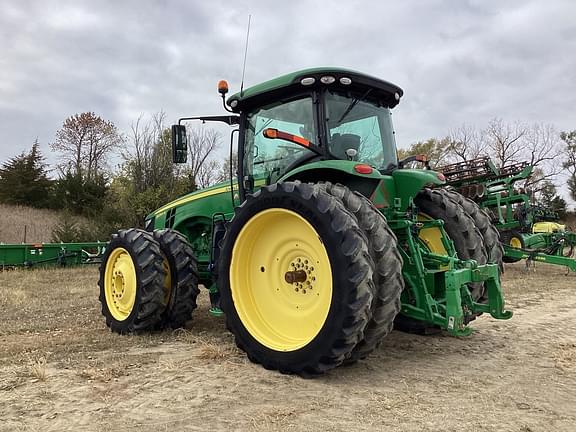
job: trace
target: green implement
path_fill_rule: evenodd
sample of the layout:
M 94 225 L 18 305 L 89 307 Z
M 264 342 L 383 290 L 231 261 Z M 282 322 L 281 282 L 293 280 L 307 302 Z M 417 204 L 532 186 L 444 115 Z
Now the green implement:
M 87 242 L 85 243 L 43 243 L 21 244 L 0 244 L 0 268 L 11 267 L 22 267 L 75 266 L 89 264 L 97 264 L 101 262 L 101 258 L 108 242 Z
M 576 244 L 576 233 L 565 229 L 565 225 L 558 223 L 559 217 L 553 210 L 533 204 L 527 192 L 518 183 L 529 179 L 533 172 L 533 167 L 524 161 L 497 168 L 489 158 L 484 157 L 445 166 L 439 169 L 446 178 L 446 184 L 453 188 L 464 197 L 474 201 L 489 214 L 495 226 L 499 231 L 505 254 L 504 261 L 511 263 L 526 259 L 527 266 L 535 261 L 564 266 L 569 270 L 576 271 L 576 262 L 574 255 Z

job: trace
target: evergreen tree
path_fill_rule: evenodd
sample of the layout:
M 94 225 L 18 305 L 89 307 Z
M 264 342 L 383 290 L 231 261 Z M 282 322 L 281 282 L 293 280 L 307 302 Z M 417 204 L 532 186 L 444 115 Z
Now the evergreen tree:
M 0 202 L 11 204 L 24 205 L 36 207 L 47 207 L 50 203 L 51 180 L 47 177 L 45 159 L 40 151 L 37 139 L 28 153 L 24 152 L 17 156 L 10 159 L 1 166 L 0 171 Z

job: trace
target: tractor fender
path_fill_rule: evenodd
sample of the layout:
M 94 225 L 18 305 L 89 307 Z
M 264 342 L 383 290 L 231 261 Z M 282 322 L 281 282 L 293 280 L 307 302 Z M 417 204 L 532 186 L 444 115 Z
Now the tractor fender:
M 392 177 L 394 181 L 395 193 L 395 198 L 399 200 L 397 204 L 399 211 L 406 211 L 413 199 L 424 187 L 431 186 L 439 186 L 445 184 L 444 174 L 430 170 L 414 169 L 399 169 L 392 172 Z
M 315 162 L 303 165 L 290 171 L 277 181 L 281 182 L 299 180 L 303 182 L 317 183 L 320 182 L 328 182 L 345 185 L 351 189 L 359 192 L 365 196 L 370 197 L 383 176 L 377 169 L 372 169 L 372 171 L 363 173 L 356 170 L 355 167 L 359 165 L 367 166 L 357 161 L 333 160 Z

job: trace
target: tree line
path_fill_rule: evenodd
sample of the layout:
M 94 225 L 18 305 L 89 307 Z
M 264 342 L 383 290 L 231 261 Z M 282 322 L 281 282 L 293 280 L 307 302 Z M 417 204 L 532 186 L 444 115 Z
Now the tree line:
M 68 216 L 56 230 L 54 241 L 82 241 L 108 238 L 110 233 L 122 227 L 141 226 L 146 215 L 167 202 L 185 193 L 228 179 L 229 161 L 220 162 L 215 158 L 217 150 L 221 147 L 222 137 L 216 130 L 206 128 L 190 129 L 188 138 L 190 155 L 187 164 L 183 166 L 172 164 L 172 157 L 170 129 L 165 123 L 165 113 L 159 112 L 148 118 L 141 116 L 133 123 L 127 133 L 121 133 L 113 123 L 104 119 L 92 112 L 86 112 L 68 117 L 56 133 L 54 141 L 49 144 L 58 159 L 54 167 L 48 165 L 37 140 L 32 145 L 31 149 L 5 161 L 0 168 L 0 202 L 17 205 L 64 210 Z M 93 223 L 81 227 L 71 221 L 76 214 Z
M 534 167 L 532 175 L 520 186 L 525 189 L 535 203 L 552 209 L 562 214 L 566 212 L 566 202 L 558 192 L 557 187 L 568 175 L 568 191 L 571 199 L 576 200 L 576 131 L 559 133 L 551 124 L 527 124 L 519 122 L 508 123 L 499 118 L 493 118 L 483 129 L 470 125 L 464 125 L 452 130 L 444 137 L 430 139 L 414 143 L 407 149 L 399 150 L 399 159 L 418 154 L 426 154 L 433 168 L 457 162 L 469 160 L 485 156 L 490 157 L 497 167 L 501 167 L 525 161 Z
M 186 165 L 173 165 L 170 130 L 166 124 L 165 113 L 159 112 L 147 118 L 141 116 L 133 122 L 128 133 L 121 133 L 115 125 L 92 112 L 86 112 L 67 117 L 49 147 L 58 156 L 55 166 L 48 165 L 36 139 L 30 149 L 4 162 L 0 168 L 0 202 L 43 208 L 61 209 L 71 215 L 80 215 L 94 222 L 87 228 L 82 230 L 65 220 L 54 240 L 77 241 L 107 238 L 111 232 L 121 227 L 140 226 L 147 214 L 178 196 L 228 179 L 231 163 L 235 172 L 236 157 L 219 160 L 215 156 L 222 143 L 222 136 L 215 130 L 203 127 L 188 130 L 189 159 Z M 537 202 L 562 212 L 566 207 L 565 201 L 557 194 L 556 184 L 562 172 L 568 175 L 568 187 L 572 198 L 576 200 L 576 131 L 557 133 L 552 125 L 508 123 L 500 119 L 493 119 L 483 128 L 462 126 L 449 132 L 445 137 L 427 139 L 398 151 L 400 159 L 416 154 L 426 154 L 434 167 L 487 155 L 500 167 L 514 162 L 527 161 L 535 167 L 532 177 L 523 185 Z

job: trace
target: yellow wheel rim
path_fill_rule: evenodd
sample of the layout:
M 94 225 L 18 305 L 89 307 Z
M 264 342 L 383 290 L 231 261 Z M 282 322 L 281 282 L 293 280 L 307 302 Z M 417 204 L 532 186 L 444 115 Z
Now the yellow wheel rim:
M 509 244 L 511 247 L 520 249 L 522 248 L 522 244 L 520 239 L 516 237 L 511 237 L 513 238 L 510 238 Z
M 437 254 L 444 255 L 449 255 L 442 241 L 442 230 L 438 227 L 429 227 L 421 229 L 419 233 L 419 237 L 424 243 L 426 245 L 430 252 Z M 424 214 L 418 214 L 418 220 L 421 221 L 432 220 L 432 218 Z
M 232 298 L 240 320 L 252 337 L 265 346 L 275 351 L 294 351 L 307 345 L 317 336 L 326 321 L 332 301 L 332 273 L 328 254 L 316 230 L 300 215 L 290 210 L 276 208 L 263 211 L 252 217 L 241 230 L 234 245 L 229 273 Z
M 114 318 L 119 321 L 125 320 L 131 313 L 133 309 L 136 297 L 137 287 L 137 280 L 135 267 L 132 258 L 126 249 L 122 248 L 116 248 L 111 253 L 106 263 L 105 272 L 104 288 L 107 307 Z

